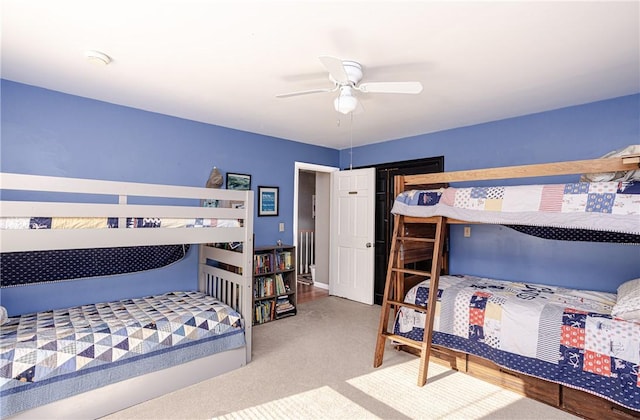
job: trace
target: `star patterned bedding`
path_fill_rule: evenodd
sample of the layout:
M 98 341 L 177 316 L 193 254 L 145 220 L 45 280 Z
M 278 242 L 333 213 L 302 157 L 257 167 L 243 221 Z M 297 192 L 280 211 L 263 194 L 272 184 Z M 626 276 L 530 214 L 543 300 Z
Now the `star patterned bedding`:
M 165 267 L 183 259 L 191 247 L 188 243 L 181 245 L 160 245 L 105 248 L 75 249 L 53 250 L 0 253 L 0 288 L 64 281 L 83 278 L 111 276 L 127 273 L 135 273 Z
M 566 230 L 581 230 L 582 235 L 587 231 L 599 231 L 632 236 L 621 242 L 640 243 L 640 182 L 605 182 L 510 186 L 455 188 L 451 187 L 438 190 L 412 190 L 401 193 L 395 200 L 392 213 L 418 217 L 444 216 L 464 221 L 495 224 L 529 226 L 537 228 L 546 227 L 565 230 L 562 234 L 566 236 Z M 618 241 L 609 234 L 609 240 Z M 594 240 L 591 238 L 585 238 L 581 240 Z
M 616 300 L 616 294 L 575 290 L 543 285 L 501 281 L 470 276 L 440 276 L 432 343 L 485 358 L 505 368 L 595 394 L 633 410 L 640 411 L 640 379 L 638 372 L 640 361 L 640 323 L 614 318 L 610 315 Z M 402 306 L 397 315 L 393 333 L 419 341 L 423 338 L 425 314 Z M 410 289 L 405 298 L 405 302 L 425 306 L 429 296 L 429 279 Z
M 218 352 L 245 346 L 243 321 L 236 311 L 212 297 L 199 292 L 187 291 L 107 303 L 94 304 L 11 317 L 0 328 L 0 401 L 2 417 L 81 392 L 144 373 L 164 368 Z

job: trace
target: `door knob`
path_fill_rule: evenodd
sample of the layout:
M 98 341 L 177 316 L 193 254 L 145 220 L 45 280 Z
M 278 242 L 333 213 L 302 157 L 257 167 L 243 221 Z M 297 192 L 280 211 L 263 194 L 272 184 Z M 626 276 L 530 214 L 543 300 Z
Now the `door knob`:
M 369 248 L 373 247 L 372 246 L 372 245 L 369 241 L 367 244 L 366 242 L 366 247 Z

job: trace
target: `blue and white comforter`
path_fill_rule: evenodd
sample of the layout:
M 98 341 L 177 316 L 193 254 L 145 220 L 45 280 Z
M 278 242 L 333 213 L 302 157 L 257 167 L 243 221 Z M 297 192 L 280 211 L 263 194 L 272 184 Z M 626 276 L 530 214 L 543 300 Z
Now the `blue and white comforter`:
M 163 295 L 105 303 L 85 305 L 61 310 L 54 310 L 12 317 L 0 328 L 0 399 L 3 416 L 11 414 L 11 398 L 20 398 L 20 392 L 44 386 L 61 387 L 65 381 L 93 373 L 104 376 L 102 369 L 106 368 L 138 365 L 147 357 L 160 355 L 172 351 L 185 352 L 193 345 L 203 342 L 211 343 L 209 353 L 241 347 L 245 344 L 243 322 L 239 313 L 212 297 L 199 292 L 169 292 Z

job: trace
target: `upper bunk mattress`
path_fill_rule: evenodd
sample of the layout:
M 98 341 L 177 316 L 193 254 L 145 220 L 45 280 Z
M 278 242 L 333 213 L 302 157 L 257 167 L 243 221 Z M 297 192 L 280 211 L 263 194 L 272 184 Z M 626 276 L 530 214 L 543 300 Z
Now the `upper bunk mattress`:
M 98 383 L 107 377 L 117 378 L 122 372 L 133 371 L 141 367 L 146 371 L 170 366 L 173 360 L 167 357 L 175 350 L 181 354 L 177 359 L 192 358 L 245 346 L 243 322 L 239 313 L 212 297 L 199 292 L 187 291 L 106 303 L 92 304 L 13 317 L 0 327 L 0 396 L 4 403 L 20 404 L 22 391 L 59 392 L 70 384 L 68 379 L 89 378 L 92 372 L 101 377 L 88 380 L 92 384 Z M 146 358 L 165 357 L 164 362 L 151 365 L 145 364 Z M 202 343 L 206 344 L 206 354 L 190 355 L 194 348 L 201 352 Z M 3 407 L 2 411 L 5 416 L 12 407 Z M 106 369 L 119 369 L 108 374 Z
M 640 235 L 640 182 L 596 182 L 540 185 L 481 187 L 457 188 L 451 187 L 438 190 L 412 190 L 401 193 L 395 200 L 391 213 L 417 217 L 443 216 L 464 221 L 493 224 L 539 226 L 574 229 L 579 229 Z
M 0 218 L 0 229 L 98 229 L 119 228 L 119 218 L 79 217 L 31 217 L 19 218 Z M 221 219 L 199 218 L 184 219 L 174 218 L 126 218 L 126 228 L 178 228 L 239 227 L 240 221 L 233 219 Z

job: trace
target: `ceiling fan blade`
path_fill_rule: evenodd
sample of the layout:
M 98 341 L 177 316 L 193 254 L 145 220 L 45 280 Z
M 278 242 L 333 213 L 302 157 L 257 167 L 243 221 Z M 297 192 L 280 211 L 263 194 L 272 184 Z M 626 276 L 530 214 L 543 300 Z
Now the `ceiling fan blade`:
M 323 89 L 318 89 L 303 91 L 292 92 L 288 93 L 278 94 L 275 96 L 278 98 L 283 98 L 297 96 L 309 94 L 331 92 L 337 90 L 334 88 L 327 88 Z
M 423 89 L 421 82 L 371 82 L 369 83 L 363 83 L 355 88 L 366 93 L 391 93 L 414 94 L 420 93 Z
M 335 81 L 340 84 L 348 84 L 349 82 L 348 76 L 344 68 L 342 60 L 338 58 L 329 56 L 320 56 L 319 59 Z

